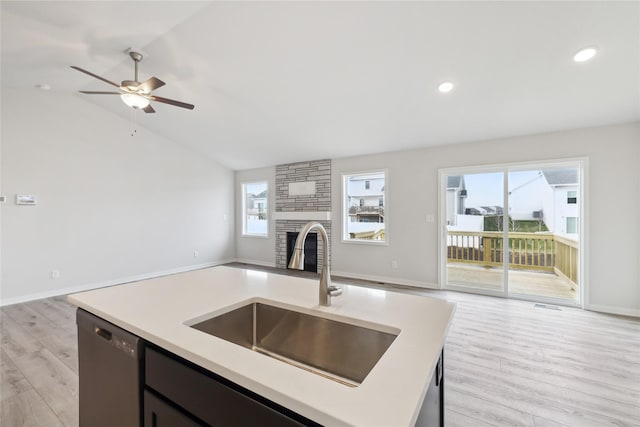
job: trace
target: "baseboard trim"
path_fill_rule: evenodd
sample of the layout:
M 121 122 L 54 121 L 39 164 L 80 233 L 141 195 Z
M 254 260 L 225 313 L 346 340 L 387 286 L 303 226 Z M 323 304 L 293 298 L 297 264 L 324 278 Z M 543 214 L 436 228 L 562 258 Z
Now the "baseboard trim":
M 423 288 L 433 290 L 440 290 L 439 285 L 431 283 L 397 278 L 395 277 L 375 276 L 356 273 L 332 270 L 331 273 L 334 276 L 340 276 L 355 279 L 365 280 L 373 282 L 380 282 L 390 284 Z
M 148 273 L 132 276 L 118 278 L 116 279 L 70 287 L 56 289 L 44 292 L 39 292 L 0 300 L 0 307 L 15 304 L 27 302 L 40 299 L 75 293 L 133 282 L 164 276 L 191 271 L 207 268 L 231 262 L 234 260 L 223 260 L 212 262 Z
M 266 267 L 270 267 L 275 268 L 276 266 L 275 262 L 270 262 L 260 261 L 248 259 L 241 258 L 237 258 L 233 260 L 235 262 L 247 264 L 251 264 Z
M 640 310 L 636 309 L 623 308 L 619 307 L 594 304 L 589 304 L 586 308 L 587 310 L 605 313 L 625 316 L 636 317 L 640 318 Z

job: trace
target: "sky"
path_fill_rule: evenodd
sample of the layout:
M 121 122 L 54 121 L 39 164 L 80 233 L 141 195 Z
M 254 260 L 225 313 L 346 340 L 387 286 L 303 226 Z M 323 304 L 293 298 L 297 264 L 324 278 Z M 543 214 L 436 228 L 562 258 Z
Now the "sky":
M 488 206 L 499 206 L 504 207 L 503 194 L 503 172 L 496 173 L 464 174 L 465 182 L 468 195 L 465 204 L 467 207 Z M 512 189 L 517 187 L 536 178 L 539 174 L 539 170 L 531 170 L 529 171 L 517 171 L 509 173 L 509 188 Z
M 262 182 L 260 183 L 250 183 L 246 184 L 246 193 L 247 195 L 251 194 L 255 195 L 259 194 L 265 190 L 267 189 L 267 187 L 266 183 Z

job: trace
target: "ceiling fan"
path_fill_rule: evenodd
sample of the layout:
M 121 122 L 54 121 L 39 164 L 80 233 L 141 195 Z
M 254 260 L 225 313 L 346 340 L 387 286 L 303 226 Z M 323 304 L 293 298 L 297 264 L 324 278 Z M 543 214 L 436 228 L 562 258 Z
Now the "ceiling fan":
M 152 77 L 141 83 L 138 80 L 138 63 L 143 59 L 143 55 L 134 51 L 129 51 L 129 55 L 134 62 L 135 70 L 134 80 L 123 80 L 120 85 L 88 71 L 76 66 L 70 66 L 74 69 L 107 83 L 120 89 L 120 92 L 96 91 L 79 91 L 80 93 L 87 94 L 112 95 L 119 95 L 124 103 L 129 106 L 136 109 L 141 109 L 146 113 L 154 113 L 155 111 L 150 104 L 150 100 L 192 110 L 194 109 L 194 105 L 153 95 L 153 91 L 165 85 L 165 83 L 156 77 Z

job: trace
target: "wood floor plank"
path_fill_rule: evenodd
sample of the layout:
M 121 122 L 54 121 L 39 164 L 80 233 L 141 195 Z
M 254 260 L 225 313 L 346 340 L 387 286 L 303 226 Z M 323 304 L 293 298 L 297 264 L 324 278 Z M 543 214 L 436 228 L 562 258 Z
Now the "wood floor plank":
M 78 373 L 77 336 L 74 322 L 63 327 L 50 319 L 37 310 L 38 305 L 31 302 L 30 303 L 20 304 L 7 307 L 4 310 L 12 319 L 21 325 L 25 329 L 46 348 L 76 373 Z M 46 310 L 51 316 L 52 310 Z
M 0 309 L 0 341 L 2 345 L 2 349 L 13 359 L 23 355 L 33 353 L 44 348 L 41 342 L 37 340 L 7 314 L 5 312 L 6 308 Z
M 496 424 L 490 424 L 461 413 L 447 408 L 445 412 L 445 423 L 447 427 L 491 427 Z
M 64 426 L 53 410 L 47 405 L 34 389 L 31 389 L 7 399 L 3 399 L 1 403 L 0 420 L 1 427 L 53 427 Z
M 3 350 L 0 349 L 0 400 L 8 399 L 33 389 L 22 373 Z
M 445 393 L 447 405 L 447 409 L 463 414 L 474 420 L 479 420 L 483 423 L 496 426 L 533 427 L 534 423 L 532 415 L 525 412 L 494 401 L 486 398 L 486 393 L 479 394 L 471 392 L 455 383 L 455 381 L 449 381 L 446 385 L 446 389 Z
M 24 304 L 25 306 L 30 308 L 51 322 L 55 326 L 68 330 L 75 327 L 76 321 L 74 313 L 66 305 L 62 305 L 59 301 L 52 299 L 42 299 L 40 300 L 31 301 Z
M 566 424 L 562 424 L 553 420 L 548 419 L 543 417 L 537 416 L 534 415 L 534 423 L 535 427 L 568 427 L 568 425 Z
M 454 358 L 448 362 L 451 380 L 457 383 L 462 383 L 477 390 L 489 387 L 492 391 L 492 395 L 510 402 L 511 406 L 530 413 L 571 425 L 575 423 L 586 423 L 590 425 L 614 425 L 618 422 L 628 425 L 640 425 L 640 414 L 637 410 L 637 406 L 631 403 L 608 399 L 579 391 L 556 386 L 548 383 L 541 379 L 526 379 L 515 375 L 474 367 L 465 363 L 459 363 L 459 359 Z M 497 401 L 504 404 L 502 400 Z
M 501 371 L 506 374 L 512 374 L 524 380 L 529 379 L 546 382 L 552 385 L 578 391 L 605 399 L 618 401 L 636 406 L 640 413 L 640 393 L 629 388 L 627 384 L 617 384 L 612 381 L 606 383 L 588 378 L 582 377 L 571 372 L 564 370 L 561 365 L 550 367 L 533 366 L 532 364 L 509 361 L 503 361 Z
M 78 375 L 65 365 L 46 348 L 40 351 L 22 356 L 13 360 L 16 365 L 45 402 L 55 413 L 66 426 L 78 426 Z

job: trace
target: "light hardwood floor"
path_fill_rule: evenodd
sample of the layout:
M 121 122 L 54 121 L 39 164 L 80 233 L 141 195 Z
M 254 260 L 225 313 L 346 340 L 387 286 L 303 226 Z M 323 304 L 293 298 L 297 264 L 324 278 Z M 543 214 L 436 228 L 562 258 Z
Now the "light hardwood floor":
M 640 426 L 640 320 L 596 313 L 563 307 L 558 310 L 536 307 L 534 303 L 451 292 L 435 292 L 334 277 L 335 281 L 441 298 L 457 303 L 457 311 L 446 345 L 446 426 L 529 426 L 540 427 L 563 426 Z M 61 296 L 1 308 L 0 392 L 1 404 L 0 426 L 4 427 L 23 426 L 76 426 L 78 422 L 78 380 L 75 308 Z

